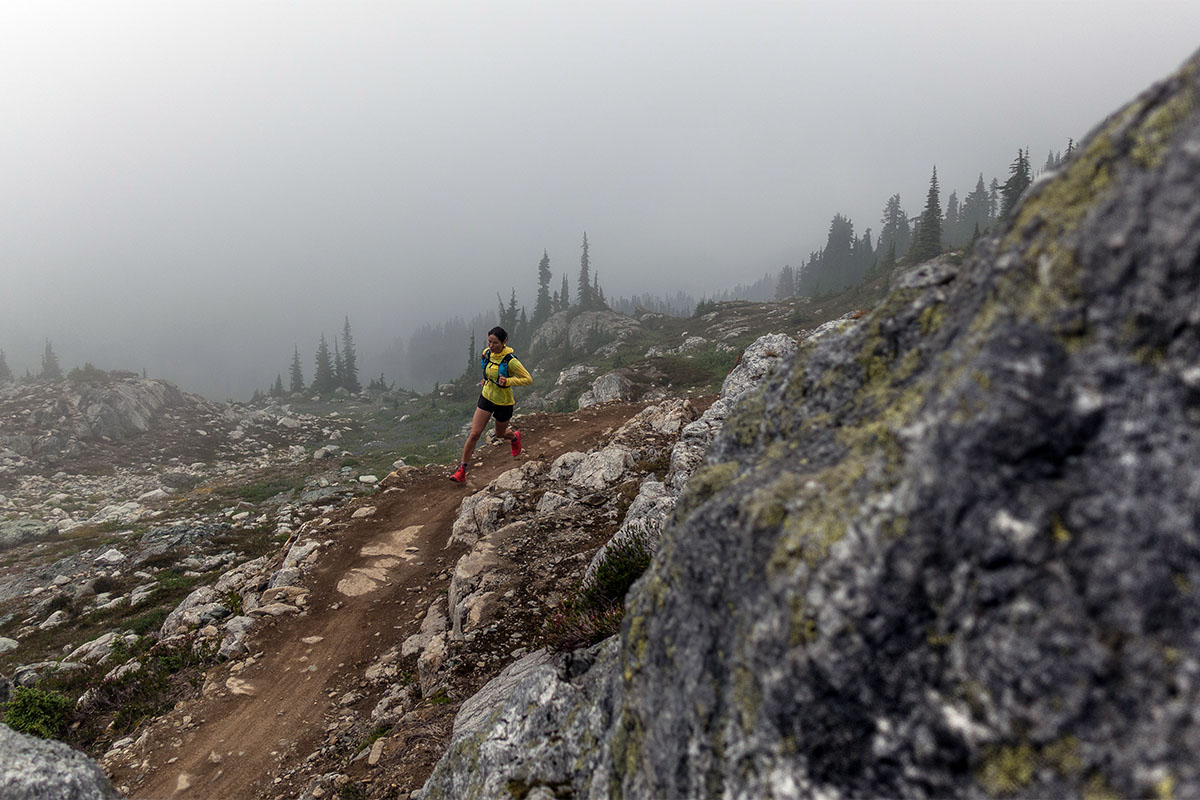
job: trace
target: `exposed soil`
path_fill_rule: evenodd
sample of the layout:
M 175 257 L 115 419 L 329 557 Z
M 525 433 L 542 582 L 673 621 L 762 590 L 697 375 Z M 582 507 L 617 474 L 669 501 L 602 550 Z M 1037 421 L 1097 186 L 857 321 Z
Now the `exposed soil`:
M 219 665 L 209 672 L 202 691 L 151 724 L 134 756 L 109 766 L 113 783 L 136 798 L 265 798 L 301 796 L 316 775 L 338 772 L 337 793 L 349 797 L 404 797 L 423 783 L 448 741 L 453 716 L 461 701 L 505 666 L 495 652 L 536 647 L 540 615 L 527 597 L 514 600 L 512 606 L 527 606 L 520 625 L 505 627 L 501 641 L 476 640 L 476 652 L 494 655 L 456 654 L 449 683 L 419 702 L 368 761 L 362 749 L 372 743 L 370 715 L 380 689 L 364 680 L 364 670 L 418 629 L 431 602 L 444 595 L 461 547 L 446 547 L 461 500 L 515 464 L 506 444 L 479 447 L 466 487 L 449 482 L 446 468 L 424 468 L 388 478 L 375 496 L 354 500 L 334 514 L 329 545 L 304 583 L 312 592 L 306 613 L 276 618 L 257 627 L 250 645 L 251 658 Z M 606 404 L 571 414 L 535 414 L 519 419 L 526 449 L 519 458 L 552 460 L 562 453 L 600 446 L 611 432 L 642 408 L 637 404 Z M 352 511 L 367 504 L 377 507 L 372 517 L 351 520 Z M 586 535 L 571 550 L 599 547 L 598 536 Z M 552 574 L 541 579 L 538 594 L 551 590 Z M 511 555 L 518 557 L 533 540 L 516 544 Z

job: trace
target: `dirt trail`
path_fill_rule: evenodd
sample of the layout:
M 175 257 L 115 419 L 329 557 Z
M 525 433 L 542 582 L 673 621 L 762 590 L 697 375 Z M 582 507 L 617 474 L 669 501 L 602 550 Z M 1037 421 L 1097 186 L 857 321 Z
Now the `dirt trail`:
M 295 767 L 327 737 L 326 726 L 344 710 L 339 702 L 362 683 L 364 670 L 390 648 L 418 630 L 428 604 L 448 587 L 447 572 L 462 553 L 446 547 L 461 499 L 526 458 L 552 460 L 561 453 L 592 448 L 643 406 L 635 404 L 609 404 L 570 414 L 535 414 L 519 419 L 526 449 L 517 461 L 510 456 L 507 444 L 480 447 L 465 487 L 449 482 L 447 468 L 415 470 L 387 483 L 399 491 L 384 491 L 341 508 L 333 519 L 351 524 L 327 537 L 333 540 L 304 582 L 311 593 L 307 613 L 260 623 L 248 645 L 254 658 L 215 667 L 208 673 L 202 694 L 154 722 L 146 743 L 130 764 L 112 766 L 113 784 L 126 787 L 133 798 L 250 798 L 294 796 L 302 786 L 289 785 L 279 773 Z M 351 512 L 364 504 L 377 507 L 374 516 L 352 521 Z

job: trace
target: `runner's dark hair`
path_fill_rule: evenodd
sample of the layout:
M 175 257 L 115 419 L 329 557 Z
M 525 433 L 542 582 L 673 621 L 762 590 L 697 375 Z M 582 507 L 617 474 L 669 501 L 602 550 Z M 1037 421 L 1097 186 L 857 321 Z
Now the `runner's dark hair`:
M 495 335 L 503 344 L 508 340 L 508 334 L 505 329 L 499 326 L 497 326 L 488 331 L 488 335 Z

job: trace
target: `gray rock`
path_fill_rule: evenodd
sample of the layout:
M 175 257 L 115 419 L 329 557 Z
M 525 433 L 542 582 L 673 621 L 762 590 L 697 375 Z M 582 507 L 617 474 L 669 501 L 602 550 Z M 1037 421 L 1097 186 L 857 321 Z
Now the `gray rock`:
M 580 409 L 606 402 L 628 400 L 632 398 L 633 384 L 625 375 L 619 372 L 610 372 L 597 378 L 590 387 L 578 400 L 578 405 Z
M 122 797 L 112 786 L 99 766 L 84 754 L 56 741 L 44 740 L 16 732 L 4 725 L 0 725 L 0 752 L 4 753 L 4 758 L 0 760 L 0 796 L 8 800 L 115 800 Z
M 560 348 L 576 349 L 605 344 L 615 339 L 625 339 L 640 329 L 640 323 L 633 318 L 611 311 L 603 311 L 576 313 L 572 311 L 564 311 L 553 315 L 535 332 L 530 345 L 530 353 L 536 355 Z
M 0 551 L 17 545 L 51 536 L 58 532 L 58 523 L 27 519 L 20 519 L 16 520 L 0 520 Z
M 0 637 L 0 654 L 6 653 L 16 649 L 19 647 L 19 642 L 13 639 L 4 637 Z

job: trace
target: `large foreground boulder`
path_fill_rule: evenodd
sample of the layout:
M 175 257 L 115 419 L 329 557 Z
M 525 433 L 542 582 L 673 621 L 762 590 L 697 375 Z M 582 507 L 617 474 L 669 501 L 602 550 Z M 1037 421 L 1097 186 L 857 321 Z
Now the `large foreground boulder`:
M 16 732 L 6 725 L 0 724 L 0 796 L 6 800 L 115 800 L 122 797 L 112 786 L 97 764 L 82 753 L 60 742 L 44 740 Z
M 985 241 L 961 266 L 937 261 L 902 276 L 881 306 L 853 326 L 808 345 L 735 407 L 702 468 L 686 485 L 650 570 L 631 592 L 618 650 L 579 673 L 565 660 L 538 669 L 485 724 L 458 737 L 425 786 L 425 797 L 517 796 L 766 798 L 1072 796 L 1200 796 L 1200 458 L 1200 56 L 1095 130 L 1060 172 L 1034 186 L 999 236 Z

